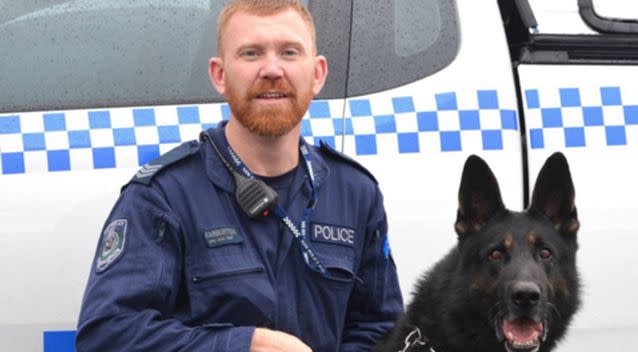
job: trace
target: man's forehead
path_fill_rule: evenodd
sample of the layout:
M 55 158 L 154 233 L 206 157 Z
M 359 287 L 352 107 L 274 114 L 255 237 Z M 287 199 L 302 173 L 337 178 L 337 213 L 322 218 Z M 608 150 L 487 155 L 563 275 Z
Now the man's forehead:
M 240 46 L 255 40 L 270 39 L 274 35 L 284 42 L 297 42 L 304 45 L 312 45 L 312 35 L 309 26 L 298 12 L 292 9 L 286 9 L 274 13 L 265 15 L 244 11 L 238 11 L 229 19 L 222 38 L 226 45 L 232 43 L 232 46 Z

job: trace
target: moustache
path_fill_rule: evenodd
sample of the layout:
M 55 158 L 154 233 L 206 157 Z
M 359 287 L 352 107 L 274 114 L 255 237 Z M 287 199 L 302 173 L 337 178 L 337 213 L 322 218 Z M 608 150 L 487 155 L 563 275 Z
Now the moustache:
M 258 83 L 254 86 L 249 89 L 247 96 L 250 99 L 258 98 L 259 96 L 268 95 L 272 95 L 274 94 L 289 98 L 295 98 L 297 94 L 295 89 L 285 82 L 281 80 L 272 80 L 268 81 L 262 81 Z

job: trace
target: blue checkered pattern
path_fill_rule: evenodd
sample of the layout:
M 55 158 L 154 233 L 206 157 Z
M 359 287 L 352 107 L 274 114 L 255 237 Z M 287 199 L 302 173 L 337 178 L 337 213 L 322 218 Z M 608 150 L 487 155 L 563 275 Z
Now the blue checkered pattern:
M 228 105 L 214 105 L 97 110 L 93 111 L 75 111 L 52 113 L 26 113 L 18 115 L 0 116 L 0 169 L 2 174 L 17 174 L 35 172 L 49 172 L 85 169 L 99 169 L 121 167 L 138 167 L 150 161 L 184 141 L 196 138 L 201 130 L 216 126 L 221 120 L 229 116 Z
M 391 98 L 391 106 L 379 111 L 375 107 L 378 102 L 367 99 L 352 99 L 347 102 L 350 113 L 346 115 L 345 122 L 339 121 L 340 127 L 339 132 L 344 131 L 346 136 L 352 135 L 354 139 L 354 155 L 370 155 L 383 154 L 382 149 L 391 154 L 421 153 L 425 150 L 437 150 L 441 152 L 458 152 L 464 150 L 504 150 L 503 135 L 507 133 L 518 134 L 518 118 L 515 110 L 503 108 L 498 99 L 497 90 L 479 90 L 471 101 L 461 101 L 455 92 L 442 93 L 434 95 L 433 109 L 418 109 L 413 96 Z
M 24 113 L 16 115 L 0 116 L 0 174 L 12 174 L 141 166 L 184 141 L 195 139 L 201 130 L 216 126 L 220 121 L 229 119 L 230 110 L 227 104 L 142 108 L 122 108 L 88 111 L 76 111 L 49 113 Z M 477 140 L 482 150 L 504 150 L 503 133 L 508 131 L 517 134 L 518 124 L 516 112 L 512 109 L 501 109 L 496 90 L 477 91 L 473 104 L 458 101 L 456 93 L 451 92 L 434 95 L 432 110 L 417 109 L 412 96 L 390 98 L 385 109 L 372 108 L 380 102 L 367 99 L 352 99 L 347 101 L 346 118 L 342 119 L 342 101 L 313 101 L 301 125 L 301 134 L 309 143 L 317 145 L 321 139 L 339 150 L 343 147 L 341 135 L 352 141 L 352 153 L 358 155 L 383 154 L 384 143 L 391 142 L 390 153 L 397 154 L 419 153 L 426 148 L 443 152 L 454 152 L 475 148 L 466 138 Z M 429 143 L 433 137 L 437 143 Z
M 526 118 L 529 137 L 529 146 L 533 149 L 542 149 L 551 147 L 558 144 L 567 148 L 580 148 L 594 145 L 604 145 L 609 147 L 628 146 L 628 132 L 632 129 L 638 129 L 638 101 L 628 102 L 623 100 L 621 87 L 600 87 L 595 96 L 589 95 L 584 95 L 581 88 L 562 88 L 549 92 L 532 89 L 525 90 L 526 111 Z M 556 94 L 558 103 L 553 106 L 541 99 L 542 94 Z

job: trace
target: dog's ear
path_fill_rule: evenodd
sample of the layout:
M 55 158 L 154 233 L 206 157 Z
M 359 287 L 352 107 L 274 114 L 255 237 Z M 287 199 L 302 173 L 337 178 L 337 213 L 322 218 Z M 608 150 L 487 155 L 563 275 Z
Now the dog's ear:
M 564 234 L 576 234 L 580 225 L 577 216 L 577 212 L 575 204 L 575 192 L 568 164 L 564 155 L 560 152 L 556 152 L 547 159 L 539 174 L 535 185 L 530 208 L 530 212 L 538 212 L 550 218 L 554 224 L 556 230 Z
M 499 187 L 496 178 L 484 160 L 475 155 L 472 155 L 466 160 L 459 190 L 459 204 L 455 229 L 459 237 L 481 230 L 491 217 L 505 209 L 502 201 Z

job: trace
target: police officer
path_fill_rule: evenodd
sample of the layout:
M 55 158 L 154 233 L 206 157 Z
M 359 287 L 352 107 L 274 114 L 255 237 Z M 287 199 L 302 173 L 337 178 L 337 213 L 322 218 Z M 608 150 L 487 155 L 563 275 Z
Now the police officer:
M 209 74 L 214 87 L 229 101 L 231 119 L 202 135 L 199 141 L 187 142 L 143 167 L 123 190 L 104 226 L 82 305 L 77 336 L 78 351 L 368 351 L 393 322 L 403 308 L 396 272 L 387 243 L 387 223 L 381 194 L 373 177 L 361 166 L 325 145 L 318 147 L 307 145 L 300 136 L 300 122 L 312 98 L 320 92 L 327 74 L 327 59 L 316 54 L 314 25 L 308 11 L 295 0 L 235 0 L 222 11 L 218 23 L 218 56 L 210 60 Z

